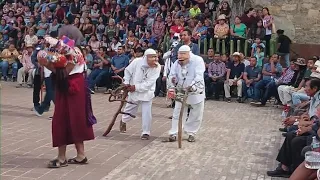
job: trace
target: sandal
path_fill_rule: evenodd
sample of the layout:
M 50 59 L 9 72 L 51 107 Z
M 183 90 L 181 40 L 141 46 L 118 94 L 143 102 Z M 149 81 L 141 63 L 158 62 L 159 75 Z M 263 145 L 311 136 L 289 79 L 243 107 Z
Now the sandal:
M 64 162 L 60 162 L 60 160 L 56 159 L 52 160 L 48 163 L 48 168 L 57 168 L 64 167 L 68 166 L 68 162 L 65 160 Z
M 83 164 L 87 164 L 88 163 L 88 159 L 85 157 L 84 159 L 80 161 L 76 160 L 76 158 L 72 158 L 68 160 L 68 163 L 71 164 L 78 164 L 82 165 Z

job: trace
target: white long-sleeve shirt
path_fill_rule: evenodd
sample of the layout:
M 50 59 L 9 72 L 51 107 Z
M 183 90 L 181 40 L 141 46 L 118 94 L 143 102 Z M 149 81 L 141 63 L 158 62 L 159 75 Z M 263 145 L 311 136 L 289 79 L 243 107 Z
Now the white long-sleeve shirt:
M 152 68 L 148 66 L 146 56 L 142 56 L 144 57 L 137 58 L 130 63 L 126 68 L 124 72 L 124 84 L 136 85 L 135 86 L 135 91 L 133 92 L 129 92 L 128 96 L 129 100 L 134 101 L 150 101 L 154 97 L 154 93 L 156 85 L 156 81 L 160 75 L 161 67 L 159 63 L 156 67 Z
M 205 87 L 204 78 L 205 66 L 203 58 L 194 54 L 190 53 L 190 58 L 189 63 L 183 66 L 180 65 L 178 60 L 171 66 L 171 70 L 169 75 L 168 82 L 169 83 L 173 86 L 186 88 L 190 86 L 191 86 L 194 92 L 189 94 L 186 103 L 189 104 L 197 104 L 205 100 Z M 175 85 L 171 83 L 173 78 L 177 79 L 176 80 L 176 84 Z
M 173 65 L 173 61 L 172 63 L 170 56 L 171 56 L 171 51 L 167 51 L 169 52 L 164 53 L 163 58 L 165 61 L 164 69 L 163 74 L 163 76 L 168 77 L 168 76 L 170 72 L 171 66 Z

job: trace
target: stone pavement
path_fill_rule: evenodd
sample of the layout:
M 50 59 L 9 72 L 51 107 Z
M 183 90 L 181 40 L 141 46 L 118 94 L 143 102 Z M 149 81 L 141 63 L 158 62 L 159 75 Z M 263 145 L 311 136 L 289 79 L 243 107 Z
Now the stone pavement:
M 273 169 L 276 165 L 275 157 L 282 140 L 280 133 L 276 130 L 280 127 L 280 111 L 272 107 L 255 108 L 245 104 L 207 101 L 205 106 L 204 119 L 201 130 L 198 135 L 195 143 L 182 142 L 182 149 L 178 149 L 177 143 L 162 143 L 161 138 L 166 136 L 170 126 L 169 117 L 173 111 L 169 108 L 165 108 L 167 101 L 163 98 L 155 98 L 153 106 L 153 120 L 151 140 L 142 142 L 139 138 L 141 131 L 140 115 L 134 120 L 128 124 L 127 134 L 120 134 L 118 130 L 118 121 L 108 137 L 101 137 L 117 107 L 117 103 L 109 103 L 106 95 L 98 93 L 92 96 L 94 111 L 99 123 L 94 126 L 96 139 L 85 143 L 86 152 L 90 164 L 83 166 L 70 165 L 60 169 L 46 169 L 46 163 L 56 156 L 57 150 L 51 147 L 51 121 L 47 119 L 52 114 L 52 110 L 41 117 L 37 117 L 31 110 L 32 104 L 32 89 L 24 88 L 16 89 L 14 83 L 2 82 L 1 98 L 1 180 L 29 180 L 33 179 L 48 180 L 62 179 L 71 180 L 165 180 L 173 179 L 178 180 L 236 180 L 271 179 L 264 174 L 268 169 Z M 76 156 L 73 146 L 68 146 L 68 157 Z

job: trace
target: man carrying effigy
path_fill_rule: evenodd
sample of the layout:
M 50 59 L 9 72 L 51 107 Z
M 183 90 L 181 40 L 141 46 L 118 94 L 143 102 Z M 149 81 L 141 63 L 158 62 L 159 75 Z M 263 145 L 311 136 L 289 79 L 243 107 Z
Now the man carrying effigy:
M 189 107 L 184 109 L 182 120 L 183 128 L 186 133 L 187 133 L 189 142 L 195 142 L 195 135 L 198 131 L 202 122 L 204 106 L 205 94 L 204 73 L 205 69 L 205 65 L 203 59 L 199 56 L 192 53 L 190 47 L 186 45 L 184 45 L 179 48 L 178 53 L 178 60 L 172 65 L 168 80 L 168 83 L 172 83 L 171 85 L 172 89 L 175 89 L 175 95 L 174 95 L 176 102 L 175 107 L 173 112 L 172 125 L 171 129 L 169 132 L 169 139 L 164 141 L 175 142 L 178 131 L 178 121 L 181 108 L 183 104 L 179 97 L 183 97 L 184 91 L 189 91 L 186 101 L 186 106 Z M 188 108 L 191 110 L 188 117 L 187 116 Z
M 124 112 L 129 114 L 122 114 L 122 119 L 120 123 L 120 131 L 125 132 L 126 127 L 126 123 L 131 120 L 130 114 L 135 115 L 138 109 L 138 105 L 141 105 L 142 115 L 142 133 L 141 140 L 148 140 L 150 135 L 152 115 L 151 108 L 152 110 L 152 100 L 154 97 L 154 93 L 157 80 L 160 74 L 161 67 L 159 63 L 156 51 L 152 49 L 147 49 L 145 52 L 143 57 L 137 58 L 130 63 L 128 67 L 126 67 L 124 74 L 124 84 L 129 92 L 127 101 L 132 103 L 127 103 L 124 109 Z

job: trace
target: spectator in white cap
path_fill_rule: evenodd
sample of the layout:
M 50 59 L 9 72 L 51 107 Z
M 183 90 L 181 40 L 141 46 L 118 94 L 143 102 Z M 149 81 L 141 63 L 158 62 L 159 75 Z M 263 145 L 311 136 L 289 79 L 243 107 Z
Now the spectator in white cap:
M 151 110 L 152 106 L 152 100 L 154 97 L 154 93 L 157 80 L 160 74 L 161 67 L 159 63 L 156 51 L 152 49 L 147 49 L 142 57 L 137 58 L 130 63 L 128 67 L 126 67 L 124 74 L 124 83 L 127 87 L 129 91 L 128 97 L 128 101 L 135 103 L 133 104 L 127 103 L 124 109 L 124 112 L 129 113 L 135 115 L 138 109 L 138 106 L 141 105 L 142 115 L 142 133 L 141 140 L 148 140 L 150 135 L 152 116 Z M 126 123 L 130 121 L 131 117 L 128 115 L 123 115 L 120 125 L 121 132 L 125 132 L 126 127 Z
M 179 48 L 178 53 L 178 60 L 172 65 L 168 80 L 168 83 L 171 83 L 171 87 L 175 88 L 179 93 L 179 89 L 189 90 L 190 92 L 186 101 L 186 103 L 190 110 L 188 118 L 187 119 L 187 114 L 188 108 L 184 108 L 183 116 L 184 132 L 186 132 L 188 136 L 188 142 L 195 142 L 195 135 L 198 131 L 202 122 L 204 106 L 205 94 L 205 90 L 204 75 L 205 67 L 204 60 L 199 56 L 192 53 L 190 48 L 188 45 L 184 45 Z M 172 119 L 172 126 L 169 132 L 169 139 L 164 141 L 172 142 L 176 140 L 176 136 L 178 131 L 178 122 L 180 111 L 182 106 L 181 102 L 176 101 Z

